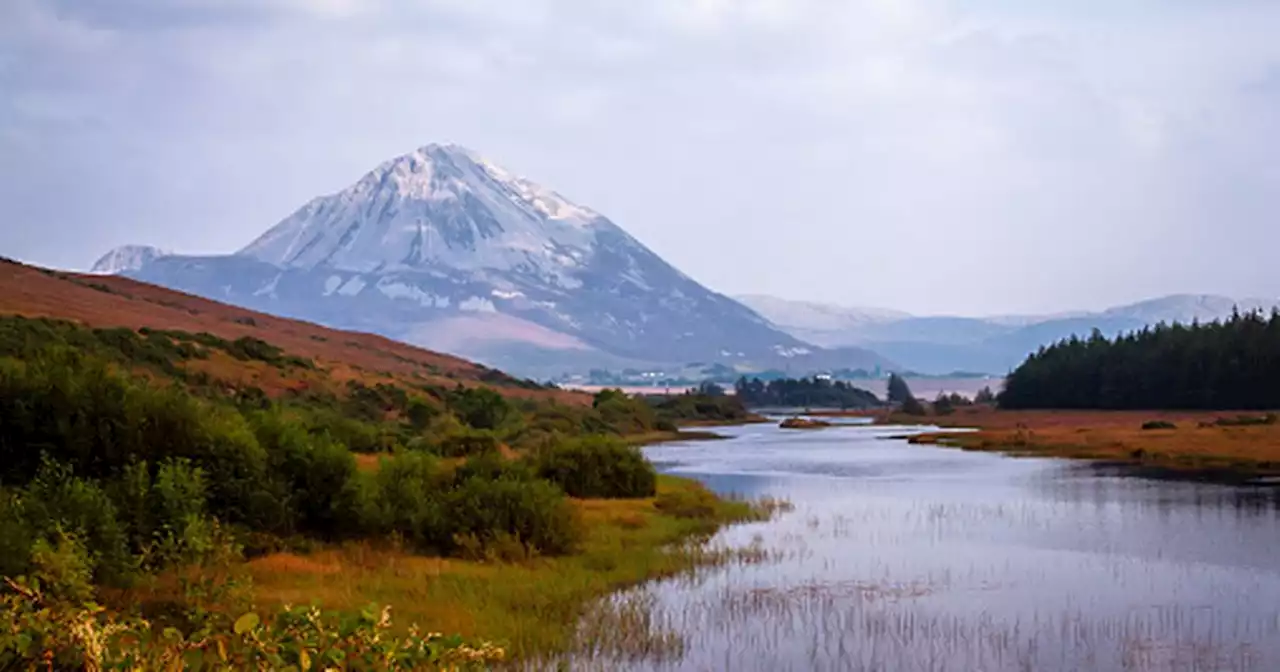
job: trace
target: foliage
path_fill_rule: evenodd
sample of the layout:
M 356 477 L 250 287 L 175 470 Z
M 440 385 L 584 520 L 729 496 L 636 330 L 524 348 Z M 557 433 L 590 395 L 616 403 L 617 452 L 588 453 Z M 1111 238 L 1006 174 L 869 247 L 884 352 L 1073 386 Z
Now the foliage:
M 606 389 L 597 393 L 593 400 L 593 408 L 598 414 L 601 420 L 614 432 L 620 434 L 635 434 L 649 431 L 655 426 L 657 419 L 654 409 L 642 399 L 630 396 L 617 389 Z
M 896 373 L 891 373 L 888 379 L 886 397 L 887 401 L 892 404 L 903 404 L 914 397 L 908 385 L 903 377 Z
M 1144 422 L 1142 426 L 1142 430 L 1171 430 L 1176 429 L 1176 425 L 1171 422 L 1159 420 L 1150 421 Z
M 463 422 L 475 429 L 488 430 L 496 430 L 515 417 L 515 410 L 503 396 L 490 388 L 466 388 L 459 386 L 447 396 L 447 405 Z
M 725 394 L 723 390 L 717 386 L 704 386 L 678 395 L 651 398 L 650 403 L 656 410 L 659 423 L 666 422 L 670 423 L 707 421 L 714 422 L 747 422 L 751 417 L 742 398 Z M 665 429 L 661 425 L 656 429 Z
M 1086 339 L 1074 337 L 1040 349 L 1009 375 L 999 401 L 1001 408 L 1018 409 L 1050 408 L 1143 409 L 1264 409 L 1280 407 L 1280 312 L 1265 318 L 1261 313 L 1236 314 L 1224 322 L 1160 325 L 1108 339 L 1096 330 Z
M 881 404 L 874 394 L 856 387 L 844 381 L 834 381 L 824 378 L 778 379 L 765 382 L 757 378 L 749 380 L 743 376 L 735 385 L 736 397 L 748 406 L 825 407 L 845 409 L 875 407 Z
M 90 602 L 59 600 L 47 593 L 38 579 L 6 579 L 6 589 L 0 596 L 0 669 L 170 670 L 197 669 L 227 670 L 336 669 L 380 671 L 417 670 L 479 670 L 505 659 L 504 649 L 488 643 L 469 644 L 460 637 L 446 637 L 437 633 L 423 634 L 414 627 L 406 636 L 393 635 L 390 609 L 372 606 L 357 613 L 326 613 L 317 608 L 288 607 L 264 620 L 255 612 L 214 619 L 202 629 L 188 634 L 135 617 L 116 614 Z
M 977 392 L 973 400 L 975 404 L 989 405 L 996 403 L 996 396 L 989 386 L 985 386 Z
M 503 475 L 496 478 L 476 477 L 466 478 L 445 496 L 443 509 L 446 526 L 442 531 L 449 534 L 447 547 L 452 550 L 473 549 L 515 544 L 525 557 L 536 555 L 560 555 L 572 552 L 581 541 L 583 531 L 576 513 L 559 488 L 545 481 L 525 479 Z
M 638 450 L 612 438 L 597 436 L 565 441 L 538 455 L 535 470 L 537 475 L 558 485 L 571 496 L 581 498 L 639 498 L 653 496 L 656 491 L 656 471 Z
M 934 413 L 938 415 L 948 415 L 954 412 L 957 407 L 970 406 L 974 403 L 967 398 L 957 393 L 952 393 L 948 394 L 940 392 L 932 404 Z

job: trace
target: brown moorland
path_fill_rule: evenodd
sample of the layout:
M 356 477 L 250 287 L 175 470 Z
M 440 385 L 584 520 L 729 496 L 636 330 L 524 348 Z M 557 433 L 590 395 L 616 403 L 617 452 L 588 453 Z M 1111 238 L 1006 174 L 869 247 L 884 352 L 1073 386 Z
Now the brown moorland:
M 95 327 L 147 328 L 209 333 L 228 340 L 244 337 L 258 338 L 292 354 L 316 361 L 318 372 L 295 369 L 285 372 L 264 364 L 216 354 L 206 361 L 194 362 L 189 365 L 229 384 L 251 384 L 274 396 L 288 390 L 301 390 L 321 386 L 337 388 L 351 379 L 370 384 L 389 382 L 444 386 L 491 386 L 507 397 L 552 399 L 567 404 L 589 404 L 592 398 L 585 393 L 553 389 L 529 389 L 503 373 L 459 358 L 423 349 L 376 335 L 335 329 L 240 308 L 118 276 L 97 276 L 50 270 L 0 259 L 0 315 L 55 318 Z
M 1280 423 L 1266 413 L 1227 411 L 1113 411 L 1067 410 L 1004 411 L 985 406 L 960 409 L 948 416 L 911 417 L 887 414 L 876 417 L 881 422 L 912 424 L 929 423 L 946 428 L 971 428 L 979 431 L 954 432 L 940 431 L 913 437 L 912 443 L 945 445 L 970 450 L 995 451 L 1024 456 L 1059 457 L 1098 460 L 1150 467 L 1175 473 L 1213 475 L 1230 479 L 1280 476 Z

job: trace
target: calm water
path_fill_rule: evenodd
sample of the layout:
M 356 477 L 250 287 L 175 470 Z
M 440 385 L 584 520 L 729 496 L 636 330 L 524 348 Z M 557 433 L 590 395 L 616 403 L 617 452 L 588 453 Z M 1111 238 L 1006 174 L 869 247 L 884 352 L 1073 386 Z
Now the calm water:
M 734 527 L 716 540 L 734 546 L 755 544 L 774 553 L 771 561 L 732 565 L 697 578 L 656 583 L 619 599 L 649 601 L 655 626 L 680 636 L 683 651 L 660 660 L 611 661 L 610 669 L 714 670 L 1280 670 L 1280 506 L 1272 490 L 1142 480 L 1101 474 L 1080 463 L 1007 457 L 906 444 L 882 437 L 904 433 L 903 428 L 851 426 L 811 432 L 791 432 L 766 425 L 725 430 L 731 440 L 654 446 L 646 452 L 664 470 L 698 478 L 721 492 L 788 497 L 796 509 L 771 522 Z

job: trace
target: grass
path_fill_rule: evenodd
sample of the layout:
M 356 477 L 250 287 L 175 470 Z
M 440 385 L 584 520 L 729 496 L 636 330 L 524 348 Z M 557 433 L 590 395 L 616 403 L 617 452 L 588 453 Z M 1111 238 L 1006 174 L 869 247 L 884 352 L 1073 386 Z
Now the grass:
M 580 552 L 567 557 L 534 558 L 518 563 L 481 562 L 414 556 L 396 549 L 355 544 L 304 555 L 281 553 L 257 558 L 248 563 L 258 605 L 267 607 L 318 602 L 326 609 L 358 609 L 372 602 L 391 606 L 398 624 L 417 624 L 426 630 L 481 636 L 502 645 L 517 659 L 563 654 L 571 648 L 579 619 L 597 600 L 617 590 L 649 580 L 674 575 L 728 560 L 723 553 L 708 553 L 689 541 L 702 539 L 723 524 L 769 516 L 773 503 L 754 504 L 717 498 L 695 482 L 662 475 L 657 497 L 639 500 L 575 500 L 588 534 Z
M 930 423 L 945 427 L 977 428 L 977 432 L 936 432 L 912 437 L 912 443 L 945 445 L 970 450 L 995 451 L 1024 456 L 1088 459 L 1143 466 L 1187 474 L 1213 474 L 1234 480 L 1280 475 L 1280 424 L 1240 423 L 1240 415 L 1264 417 L 1260 413 L 1244 414 L 1233 412 L 1090 411 L 1000 411 L 988 408 L 963 409 L 944 417 L 919 417 L 883 416 L 882 423 Z M 1142 429 L 1165 424 L 1174 425 L 1171 429 Z

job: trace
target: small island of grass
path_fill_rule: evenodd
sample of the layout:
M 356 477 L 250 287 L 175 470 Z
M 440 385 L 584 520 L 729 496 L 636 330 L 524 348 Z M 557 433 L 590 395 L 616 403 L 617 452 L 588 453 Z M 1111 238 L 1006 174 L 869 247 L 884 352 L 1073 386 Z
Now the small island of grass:
M 832 426 L 832 423 L 825 421 L 811 418 L 791 417 L 782 421 L 778 426 L 784 429 L 818 429 Z

